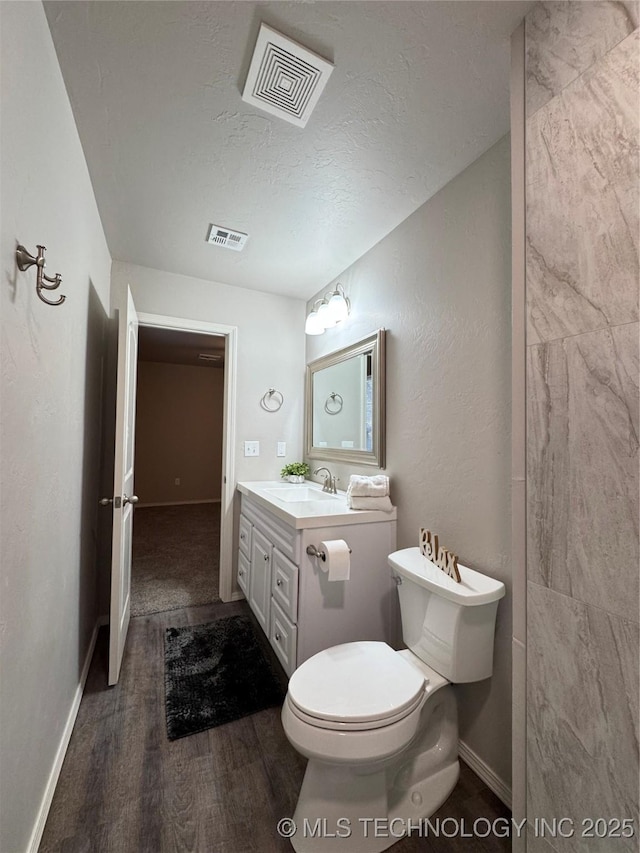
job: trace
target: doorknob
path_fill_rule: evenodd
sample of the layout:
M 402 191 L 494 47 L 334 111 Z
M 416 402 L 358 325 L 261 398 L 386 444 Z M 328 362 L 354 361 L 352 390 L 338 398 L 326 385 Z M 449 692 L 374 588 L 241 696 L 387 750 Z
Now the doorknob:
M 122 501 L 123 505 L 127 503 L 129 503 L 133 505 L 137 504 L 139 502 L 139 498 L 138 497 L 134 495 L 130 496 L 123 495 L 123 499 Z
M 113 498 L 104 497 L 99 500 L 99 504 L 102 506 L 106 506 L 112 503 L 113 503 Z

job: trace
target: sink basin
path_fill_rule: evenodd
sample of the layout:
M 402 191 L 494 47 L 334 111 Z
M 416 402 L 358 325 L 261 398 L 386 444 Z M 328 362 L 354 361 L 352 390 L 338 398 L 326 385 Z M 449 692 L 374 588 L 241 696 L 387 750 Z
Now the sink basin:
M 286 502 L 307 502 L 314 501 L 335 500 L 339 497 L 337 496 L 304 486 L 294 486 L 290 487 L 283 487 L 263 490 L 268 494 L 279 500 Z

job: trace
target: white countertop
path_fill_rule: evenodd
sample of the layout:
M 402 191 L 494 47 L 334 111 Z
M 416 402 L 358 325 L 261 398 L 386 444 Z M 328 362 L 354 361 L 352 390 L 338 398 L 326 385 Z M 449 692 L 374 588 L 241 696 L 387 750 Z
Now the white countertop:
M 353 510 L 348 507 L 345 492 L 340 491 L 335 495 L 323 494 L 321 484 L 306 480 L 303 484 L 297 485 L 279 480 L 275 481 L 257 481 L 236 483 L 240 493 L 250 497 L 269 511 L 296 529 L 388 521 L 396 521 L 397 511 L 395 507 L 389 512 L 374 510 Z M 288 498 L 294 497 L 293 490 L 298 489 L 306 495 L 315 491 L 319 492 L 318 500 L 284 500 L 278 497 L 278 491 L 283 490 L 282 494 Z

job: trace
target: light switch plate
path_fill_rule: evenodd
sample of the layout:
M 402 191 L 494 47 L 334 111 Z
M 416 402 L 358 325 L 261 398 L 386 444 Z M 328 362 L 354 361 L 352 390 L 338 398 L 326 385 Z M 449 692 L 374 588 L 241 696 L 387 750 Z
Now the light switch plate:
M 255 457 L 259 456 L 259 441 L 244 441 L 244 457 Z
M 286 455 L 286 442 L 282 441 L 278 441 L 277 444 L 277 457 L 285 457 Z

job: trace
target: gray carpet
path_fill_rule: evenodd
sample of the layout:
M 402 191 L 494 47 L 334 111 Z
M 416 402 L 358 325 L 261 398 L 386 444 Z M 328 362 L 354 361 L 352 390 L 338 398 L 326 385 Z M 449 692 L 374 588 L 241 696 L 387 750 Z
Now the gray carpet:
M 162 507 L 141 507 L 136 509 L 134 519 L 131 594 L 131 616 L 137 616 L 219 601 L 220 503 Z

